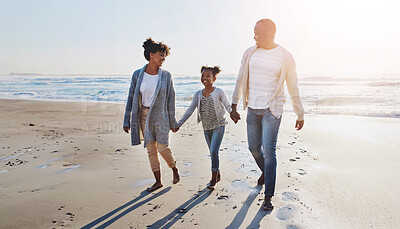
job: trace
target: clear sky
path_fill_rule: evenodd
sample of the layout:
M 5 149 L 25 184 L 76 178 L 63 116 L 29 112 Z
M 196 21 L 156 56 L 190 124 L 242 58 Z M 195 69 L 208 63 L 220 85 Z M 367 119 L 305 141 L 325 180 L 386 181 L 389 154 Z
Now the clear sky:
M 146 38 L 151 37 L 157 41 L 163 41 L 171 47 L 171 54 L 162 67 L 175 74 L 198 74 L 201 65 L 220 65 L 224 73 L 237 73 L 242 55 L 246 48 L 254 44 L 253 31 L 255 22 L 262 18 L 271 18 L 277 25 L 276 42 L 289 49 L 295 57 L 299 74 L 400 74 L 400 2 L 393 0 L 337 0 L 333 1 L 313 0 L 206 0 L 199 1 L 183 0 L 124 1 L 83 0 L 22 0 L 14 1 L 0 0 L 0 74 L 8 74 L 14 72 L 45 73 L 49 74 L 82 73 L 129 74 L 146 63 L 141 45 Z

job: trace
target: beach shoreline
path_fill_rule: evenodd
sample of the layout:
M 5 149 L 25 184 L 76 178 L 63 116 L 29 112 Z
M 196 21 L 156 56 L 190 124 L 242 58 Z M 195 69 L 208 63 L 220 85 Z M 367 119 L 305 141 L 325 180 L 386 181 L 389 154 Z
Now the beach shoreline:
M 122 127 L 125 105 L 113 103 L 41 101 L 28 100 L 0 99 L 1 106 L 0 133 L 0 191 L 0 216 L 1 228 L 72 228 L 108 226 L 112 228 L 144 228 L 149 227 L 198 228 L 256 228 L 260 227 L 285 228 L 396 228 L 399 222 L 400 173 L 397 166 L 400 161 L 400 145 L 396 138 L 396 132 L 400 126 L 400 119 L 349 116 L 317 115 L 306 115 L 304 129 L 297 132 L 294 127 L 295 116 L 290 114 L 283 116 L 277 147 L 278 166 L 276 194 L 273 198 L 275 208 L 271 213 L 260 210 L 264 191 L 255 184 L 260 173 L 247 147 L 245 112 L 241 111 L 242 118 L 237 125 L 229 120 L 220 153 L 222 179 L 213 192 L 207 190 L 206 185 L 210 178 L 210 161 L 201 126 L 196 124 L 195 116 L 191 117 L 178 133 L 170 133 L 170 146 L 176 158 L 182 181 L 172 186 L 172 173 L 161 158 L 163 188 L 152 193 L 144 191 L 153 180 L 146 152 L 142 145 L 130 147 L 130 136 L 122 131 Z M 177 108 L 177 120 L 183 113 L 185 108 Z

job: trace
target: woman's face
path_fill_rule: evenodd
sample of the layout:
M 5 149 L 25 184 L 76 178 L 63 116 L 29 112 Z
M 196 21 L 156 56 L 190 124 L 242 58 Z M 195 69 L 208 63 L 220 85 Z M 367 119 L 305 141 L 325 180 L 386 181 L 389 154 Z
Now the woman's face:
M 202 73 L 201 77 L 201 81 L 204 86 L 212 85 L 216 79 L 212 72 L 213 71 L 208 70 L 204 70 Z
M 154 53 L 150 53 L 150 59 L 149 63 L 150 62 L 159 67 L 161 67 L 164 61 L 166 56 L 164 52 L 163 52 L 158 51 Z

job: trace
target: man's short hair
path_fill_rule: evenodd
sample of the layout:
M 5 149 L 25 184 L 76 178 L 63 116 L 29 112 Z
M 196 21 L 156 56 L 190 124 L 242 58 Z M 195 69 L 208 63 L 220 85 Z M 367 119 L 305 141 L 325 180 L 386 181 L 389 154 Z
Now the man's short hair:
M 274 22 L 270 19 L 263 19 L 259 20 L 256 24 L 258 24 L 262 25 L 263 29 L 264 27 L 266 31 L 270 31 L 275 37 L 276 30 L 276 26 Z

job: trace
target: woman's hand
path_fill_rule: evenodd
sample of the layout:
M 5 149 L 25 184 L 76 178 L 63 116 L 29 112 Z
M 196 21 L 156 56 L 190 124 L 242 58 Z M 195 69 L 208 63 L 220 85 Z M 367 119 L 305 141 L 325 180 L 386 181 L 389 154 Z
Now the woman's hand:
M 304 120 L 300 121 L 296 120 L 295 127 L 297 130 L 301 130 L 304 124 Z
M 128 126 L 124 126 L 123 129 L 126 133 L 129 133 L 130 127 Z

